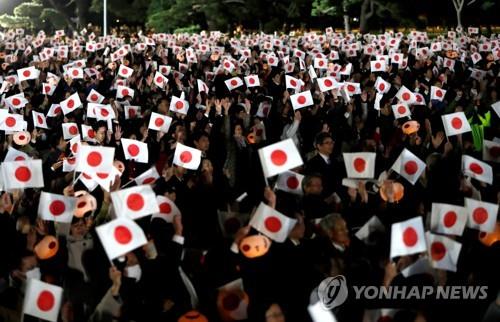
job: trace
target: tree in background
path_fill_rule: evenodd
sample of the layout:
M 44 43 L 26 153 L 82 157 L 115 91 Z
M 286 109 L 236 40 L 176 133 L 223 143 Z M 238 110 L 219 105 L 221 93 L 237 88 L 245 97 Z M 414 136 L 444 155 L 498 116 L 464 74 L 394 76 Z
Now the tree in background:
M 141 24 L 145 23 L 148 12 L 148 8 L 150 7 L 150 3 L 154 3 L 156 1 L 142 0 L 107 0 L 108 11 L 108 15 L 111 14 L 115 17 L 120 18 L 129 23 L 136 24 Z M 92 0 L 91 4 L 90 11 L 95 13 L 102 14 L 103 12 L 103 0 Z M 171 2 L 168 0 L 164 0 L 164 2 Z
M 33 0 L 30 2 L 24 2 L 20 4 L 13 9 L 13 15 L 6 14 L 0 15 L 0 26 L 7 28 L 22 28 L 34 30 L 38 29 L 42 29 L 48 25 L 56 29 L 61 29 L 65 27 L 69 19 L 56 9 L 44 7 L 43 3 L 39 0 Z

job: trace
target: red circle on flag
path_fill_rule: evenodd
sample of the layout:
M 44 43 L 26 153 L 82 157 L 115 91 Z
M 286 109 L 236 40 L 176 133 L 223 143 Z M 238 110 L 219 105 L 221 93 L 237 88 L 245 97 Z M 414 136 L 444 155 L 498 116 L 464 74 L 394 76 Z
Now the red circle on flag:
M 439 261 L 445 257 L 446 253 L 446 249 L 445 245 L 441 242 L 440 241 L 436 241 L 431 244 L 431 256 L 434 261 Z
M 138 211 L 142 209 L 144 207 L 145 203 L 144 199 L 141 194 L 137 193 L 133 193 L 128 196 L 126 201 L 127 205 L 127 207 L 133 211 Z
M 72 72 L 73 76 L 76 76 L 74 77 L 78 76 L 79 72 L 77 69 L 74 69 Z
M 417 171 L 418 169 L 418 165 L 415 161 L 411 160 L 407 162 L 406 162 L 404 166 L 405 172 L 410 175 L 414 175 Z
M 436 89 L 436 96 L 438 97 L 442 97 L 443 95 L 442 91 L 438 89 L 437 91 Z
M 347 86 L 348 91 L 350 92 L 354 92 L 355 90 L 355 86 L 350 84 Z
M 225 68 L 230 68 L 230 66 L 229 62 L 225 62 L 224 65 Z
M 182 109 L 184 107 L 184 103 L 183 102 L 179 100 L 179 102 L 178 100 L 175 104 L 175 107 L 178 109 Z
M 128 244 L 132 239 L 132 234 L 130 230 L 125 226 L 120 225 L 120 226 L 115 227 L 114 234 L 115 240 L 120 244 Z
M 16 161 L 24 161 L 25 159 L 26 158 L 22 156 L 18 156 L 13 160 Z
M 43 124 L 43 118 L 39 115 L 37 115 L 37 121 L 39 124 Z
M 37 301 L 37 308 L 41 311 L 45 312 L 49 311 L 54 308 L 55 302 L 55 298 L 52 292 L 51 292 L 47 290 L 43 290 L 38 296 Z
M 121 48 L 121 50 L 119 50 L 119 54 L 122 55 L 124 54 L 124 52 Z
M 67 107 L 69 108 L 73 108 L 75 103 L 74 103 L 73 99 L 70 99 L 67 103 Z
M 45 88 L 45 92 L 48 93 L 49 93 L 51 88 L 52 87 L 48 86 L 43 87 Z
M 286 183 L 288 188 L 293 189 L 297 189 L 297 188 L 299 185 L 299 181 L 295 176 L 291 176 L 287 179 Z
M 164 119 L 159 117 L 160 118 L 156 118 L 154 122 L 155 124 L 155 126 L 159 127 L 163 126 L 164 122 Z
M 159 75 L 156 79 L 157 84 L 158 83 L 162 83 L 163 82 L 163 78 L 160 76 Z
M 297 85 L 296 81 L 292 79 L 290 80 L 290 84 L 292 87 L 296 87 Z
M 8 127 L 12 127 L 16 125 L 16 119 L 13 117 L 9 117 L 11 116 L 7 117 L 5 122 Z
M 444 226 L 447 228 L 454 226 L 457 220 L 457 216 L 456 212 L 452 211 L 449 211 L 444 215 L 443 220 Z
M 189 163 L 192 159 L 192 155 L 190 151 L 183 151 L 180 155 L 179 157 L 181 162 L 185 163 Z
M 379 89 L 380 91 L 384 91 L 385 89 L 385 85 L 386 84 L 383 83 L 379 84 Z
M 15 176 L 18 181 L 25 182 L 29 181 L 31 178 L 31 172 L 29 168 L 25 166 L 19 166 L 15 171 Z
M 228 294 L 223 298 L 222 303 L 223 308 L 227 311 L 232 311 L 236 310 L 239 306 L 240 302 L 240 298 L 235 294 L 233 293 L 229 293 L 231 294 Z
M 459 117 L 455 117 L 451 120 L 451 124 L 454 129 L 460 129 L 462 126 L 462 121 Z
M 85 173 L 82 173 L 83 177 L 88 180 L 92 179 L 93 178 L 89 175 Z
M 109 175 L 108 173 L 96 173 L 97 177 L 98 177 L 102 179 L 106 179 Z
M 71 148 L 72 151 L 75 155 L 77 152 L 78 148 L 78 144 L 76 143 L 72 145 Z
M 286 152 L 283 151 L 278 149 L 273 151 L 270 156 L 271 160 L 272 163 L 277 166 L 281 166 L 285 164 L 287 160 L 287 156 Z
M 378 61 L 376 64 L 375 62 L 375 67 L 376 69 L 380 69 L 381 67 L 381 65 Z
M 395 55 L 394 58 L 395 61 L 399 61 L 399 55 Z
M 366 165 L 366 161 L 362 158 L 356 158 L 353 162 L 353 164 L 355 171 L 360 172 L 360 173 L 364 171 L 365 171 Z
M 71 135 L 75 135 L 78 134 L 78 129 L 75 125 L 71 125 L 73 126 L 70 126 L 68 130 Z
M 474 221 L 478 224 L 482 224 L 486 222 L 488 218 L 488 213 L 486 209 L 482 207 L 477 207 L 479 208 L 474 209 L 473 213 L 473 217 Z
M 23 76 L 25 77 L 29 77 L 31 74 L 29 70 L 25 70 L 24 72 L 23 70 Z
M 149 184 L 155 181 L 156 179 L 153 177 L 149 177 L 143 180 L 143 184 Z
M 273 64 L 274 63 L 274 59 L 272 58 L 270 58 L 269 61 L 270 64 Z
M 160 211 L 160 213 L 166 214 L 170 214 L 172 210 L 172 208 L 170 204 L 166 202 L 163 203 L 159 205 Z
M 61 111 L 62 111 L 60 106 L 58 106 L 54 109 L 54 113 L 57 114 L 61 113 Z
M 407 93 L 403 93 L 402 96 L 403 100 L 406 101 L 410 100 L 411 96 L 410 94 L 406 92 Z
M 484 171 L 482 167 L 478 163 L 472 162 L 469 166 L 469 170 L 478 175 L 484 174 L 483 173 Z
M 264 222 L 264 225 L 267 230 L 273 233 L 279 232 L 282 226 L 280 219 L 274 216 L 269 216 L 271 217 L 266 218 Z
M 306 97 L 302 95 L 301 95 L 297 98 L 297 102 L 302 105 L 303 104 L 307 103 L 306 102 Z
M 103 159 L 101 153 L 94 151 L 92 152 L 90 152 L 87 157 L 87 163 L 92 167 L 96 167 L 100 165 Z
M 251 84 L 255 84 L 255 80 L 252 76 L 250 79 L 249 77 L 249 83 Z
M 163 74 L 167 73 L 167 68 L 163 67 L 161 70 L 161 71 Z
M 319 66 L 323 66 L 324 65 L 324 61 L 322 60 L 320 60 L 318 64 Z
M 58 216 L 64 213 L 66 208 L 64 202 L 60 200 L 54 200 L 49 206 L 49 210 L 53 216 Z
M 129 70 L 125 68 L 122 68 L 122 73 L 126 75 L 127 73 L 128 75 Z
M 416 231 L 413 227 L 409 227 L 405 229 L 403 233 L 403 243 L 408 247 L 412 247 L 416 245 L 418 240 L 418 236 Z
M 230 84 L 233 86 L 236 86 L 238 83 L 236 79 L 232 79 L 234 80 L 231 80 Z
M 92 94 L 90 98 L 92 102 L 93 101 L 97 101 L 98 99 L 98 95 L 94 93 L 95 94 Z
M 101 116 L 105 117 L 109 115 L 109 111 L 107 109 L 101 108 L 100 111 Z
M 21 103 L 20 99 L 16 98 L 15 97 L 12 101 L 12 104 L 15 106 L 17 106 L 21 104 Z
M 330 79 L 326 79 L 324 82 L 324 84 L 326 87 L 330 87 L 334 84 L 333 83 Z
M 69 158 L 68 157 L 67 162 L 72 165 L 76 163 L 76 158 Z
M 128 96 L 129 95 L 129 91 L 127 89 L 123 89 L 122 92 L 122 96 Z
M 405 114 L 406 112 L 406 107 L 404 105 L 400 105 L 397 110 L 399 114 Z
M 421 95 L 416 95 L 416 98 L 417 102 L 421 103 L 423 99 Z
M 129 116 L 129 118 L 134 118 L 136 115 L 136 111 L 134 109 L 130 109 L 128 110 Z
M 130 144 L 127 149 L 128 153 L 132 156 L 134 157 L 138 155 L 140 151 L 140 148 L 135 144 Z
M 90 138 L 94 138 L 95 136 L 95 131 L 94 133 L 93 129 L 89 129 L 87 133 L 87 136 Z

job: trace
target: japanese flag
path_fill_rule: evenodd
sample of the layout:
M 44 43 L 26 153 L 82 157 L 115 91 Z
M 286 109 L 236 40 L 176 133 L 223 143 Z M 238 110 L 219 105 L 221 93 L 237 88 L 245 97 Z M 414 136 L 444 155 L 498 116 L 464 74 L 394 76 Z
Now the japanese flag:
M 478 62 L 482 60 L 482 57 L 480 53 L 476 52 L 472 54 L 471 53 L 471 58 L 473 62 L 473 64 L 477 64 Z
M 259 149 L 258 153 L 265 177 L 271 177 L 302 165 L 303 163 L 301 156 L 297 148 L 292 139 L 287 139 Z
M 235 68 L 235 66 L 231 61 L 227 60 L 226 59 L 223 63 L 223 68 L 230 73 L 232 73 Z
M 285 75 L 285 80 L 286 88 L 289 89 L 293 89 L 296 91 L 300 91 L 301 85 L 301 81 L 298 79 L 288 75 Z
M 94 103 L 101 104 L 105 97 L 99 93 L 99 92 L 94 89 L 92 89 L 86 99 L 88 103 Z
M 144 245 L 147 244 L 147 239 L 141 227 L 132 220 L 126 217 L 119 217 L 103 225 L 96 227 L 96 231 L 99 237 L 107 255 L 110 260 L 119 257 Z
M 132 89 L 126 86 L 118 85 L 117 87 L 116 98 L 123 98 L 127 96 L 134 97 L 134 95 L 135 91 Z
M 484 161 L 488 161 L 500 163 L 500 143 L 499 143 L 492 141 L 487 140 L 483 140 L 483 152 L 482 156 Z
M 5 99 L 5 103 L 10 107 L 13 109 L 19 109 L 25 106 L 28 102 L 28 100 L 23 96 L 25 95 L 21 93 L 19 94 L 13 95 L 6 98 Z
M 62 124 L 61 124 L 63 133 L 63 137 L 65 141 L 66 140 L 71 139 L 77 136 L 79 136 L 79 132 L 78 127 L 76 123 L 64 123 Z
M 386 62 L 383 60 L 379 60 L 377 61 L 370 61 L 371 72 L 384 72 L 386 69 Z
M 22 68 L 17 70 L 17 73 L 19 82 L 26 80 L 37 79 L 38 79 L 40 72 L 41 71 L 37 70 L 34 66 L 30 66 L 32 67 Z
M 115 149 L 110 147 L 91 146 L 87 145 L 81 145 L 78 150 L 76 171 L 81 172 L 93 173 L 98 172 L 108 173 L 113 165 Z
M 356 94 L 361 94 L 361 88 L 359 83 L 357 83 L 345 82 L 344 85 L 345 83 L 344 89 L 346 89 L 349 96 L 352 96 Z
M 65 115 L 72 112 L 77 108 L 81 106 L 82 106 L 82 104 L 79 96 L 78 93 L 74 93 L 65 100 L 61 101 L 59 104 L 62 110 L 64 115 Z
M 327 69 L 328 67 L 328 60 L 324 58 L 319 58 L 317 56 L 314 60 L 314 68 L 321 69 Z
M 54 117 L 58 116 L 61 112 L 62 110 L 59 104 L 52 104 L 48 111 L 46 116 L 49 117 Z
M 159 212 L 155 194 L 150 185 L 141 185 L 113 192 L 110 194 L 116 214 L 120 217 L 125 216 L 131 219 L 136 219 Z
M 156 218 L 160 218 L 164 220 L 168 223 L 172 223 L 175 215 L 181 215 L 180 211 L 173 201 L 168 198 L 164 196 L 156 196 L 156 201 L 158 205 L 159 209 L 159 212 L 153 214 L 152 219 Z
M 143 173 L 134 179 L 137 185 L 141 185 L 150 184 L 154 183 L 160 176 L 155 166 L 153 166 L 153 167 Z
M 7 113 L 6 112 L 4 120 L 0 120 L 0 130 L 9 131 L 9 132 L 18 131 L 22 131 L 25 129 L 24 122 L 25 122 L 23 116 L 18 114 L 13 114 Z
M 419 106 L 425 106 L 426 104 L 426 102 L 422 94 L 418 93 L 414 93 L 416 100 L 413 104 Z
M 82 68 L 76 68 L 72 67 L 67 69 L 67 75 L 73 79 L 83 79 L 84 75 L 83 70 Z
M 65 158 L 63 161 L 63 172 L 71 172 L 75 170 L 76 166 L 76 157 L 73 157 L 69 158 Z
M 201 161 L 201 151 L 197 149 L 186 146 L 180 143 L 176 143 L 176 149 L 174 155 L 173 164 L 180 166 L 187 169 L 194 170 L 198 169 Z
M 67 223 L 71 223 L 73 215 L 74 210 L 76 206 L 77 198 L 71 197 L 67 197 L 63 195 L 54 194 L 42 191 L 38 207 L 38 215 L 41 219 L 46 220 Z
M 412 104 L 414 103 L 416 99 L 414 93 L 404 86 L 402 86 L 397 93 L 396 96 L 400 101 L 406 104 Z
M 5 190 L 31 188 L 39 188 L 44 187 L 44 181 L 42 169 L 42 160 L 37 159 L 37 160 L 16 161 L 8 162 L 3 162 L 1 169 L 3 176 L 3 182 Z
M 134 70 L 133 69 L 122 64 L 121 64 L 118 71 L 118 75 L 124 78 L 127 78 L 131 76 Z
M 5 156 L 4 162 L 15 161 L 20 161 L 29 160 L 31 159 L 28 154 L 25 153 L 21 151 L 15 149 L 10 146 L 9 145 L 7 152 Z
M 79 148 L 81 145 L 81 140 L 80 135 L 78 135 L 74 137 L 69 141 L 70 152 L 71 151 L 73 155 L 76 155 L 78 152 Z
M 126 160 L 134 160 L 140 163 L 147 163 L 149 154 L 148 150 L 148 146 L 146 143 L 135 140 L 127 139 L 122 138 L 121 141 L 124 153 Z
M 407 255 L 410 255 L 426 251 L 427 249 L 425 237 L 422 217 L 419 216 L 402 222 L 392 224 L 390 258 Z
M 348 177 L 349 178 L 373 178 L 375 173 L 375 163 L 376 153 L 360 152 L 355 153 L 343 153 L 344 161 Z
M 471 127 L 465 116 L 464 112 L 457 112 L 449 114 L 442 115 L 442 121 L 444 125 L 445 132 L 447 136 L 451 136 L 460 134 L 471 131 Z
M 318 85 L 320 89 L 321 92 L 325 92 L 334 89 L 334 88 L 339 86 L 339 85 L 335 78 L 330 76 L 326 77 L 317 79 Z
M 35 112 L 37 111 L 32 111 L 33 123 L 35 127 L 41 128 L 48 129 L 48 125 L 47 125 L 45 116 L 43 113 Z
M 171 66 L 167 65 L 160 65 L 158 69 L 160 72 L 161 73 L 166 76 L 170 74 L 171 68 Z
M 81 125 L 82 139 L 85 141 L 95 142 L 95 133 L 92 127 L 84 124 Z
M 129 119 L 140 118 L 142 117 L 141 112 L 141 108 L 142 107 L 138 106 L 125 105 L 124 108 L 125 119 Z
M 161 114 L 153 112 L 152 112 L 148 127 L 150 129 L 167 133 L 172 122 L 172 118 L 168 116 Z
M 42 94 L 52 96 L 57 86 L 55 84 L 47 83 L 43 83 L 42 86 Z
M 462 155 L 462 169 L 465 175 L 486 183 L 491 184 L 493 183 L 493 170 L 491 166 L 485 163 L 470 156 Z
M 62 300 L 63 289 L 58 286 L 49 284 L 33 278 L 29 278 L 28 281 L 23 304 L 23 313 L 37 318 L 49 321 L 56 322 L 58 321 L 58 317 Z
M 443 65 L 444 65 L 444 67 L 448 68 L 452 71 L 454 71 L 455 61 L 456 60 L 450 59 L 449 59 L 445 57 Z
M 492 203 L 480 201 L 468 198 L 465 198 L 465 206 L 467 210 L 468 218 L 467 223 L 467 227 L 474 229 L 477 229 L 483 232 L 493 232 L 495 229 L 495 223 L 496 223 L 499 205 Z
M 461 236 L 464 230 L 467 220 L 467 209 L 464 207 L 449 204 L 439 203 L 432 203 L 431 216 L 431 231 L 443 234 Z
M 387 93 L 390 89 L 391 88 L 391 84 L 379 76 L 376 81 L 375 85 L 375 89 L 379 92 L 377 93 L 383 93 L 383 94 Z
M 426 164 L 410 151 L 406 149 L 404 149 L 399 156 L 391 168 L 392 169 L 403 177 L 407 180 L 413 185 L 419 178 L 425 169 L 426 168 Z
M 277 242 L 282 243 L 286 240 L 290 232 L 294 227 L 297 221 L 297 220 L 289 218 L 272 208 L 261 202 L 252 218 L 251 219 L 249 225 L 268 237 Z
M 443 101 L 444 97 L 445 97 L 446 91 L 440 88 L 433 86 L 431 86 L 431 100 L 434 100 Z
M 400 104 L 392 105 L 392 108 L 395 119 L 397 119 L 411 116 L 411 112 L 407 104 L 403 103 L 398 103 Z
M 92 192 L 99 185 L 98 182 L 95 181 L 92 176 L 86 173 L 81 173 L 81 174 L 78 178 L 78 180 L 82 182 L 89 191 Z
M 225 83 L 227 87 L 230 91 L 243 85 L 243 81 L 238 77 L 233 77 L 233 78 L 226 80 Z
M 157 71 L 154 76 L 154 84 L 158 87 L 163 89 L 168 82 L 168 78 L 167 78 L 163 75 Z
M 209 93 L 209 89 L 205 82 L 200 79 L 197 79 L 197 83 L 198 91 L 199 93 L 204 92 L 208 94 Z
M 172 96 L 170 103 L 169 110 L 174 112 L 186 115 L 188 111 L 189 107 L 189 103 L 181 97 L 181 98 L 174 96 Z
M 443 236 L 432 234 L 428 232 L 426 234 L 426 239 L 428 247 L 428 252 L 431 265 L 433 268 L 456 272 L 458 259 L 461 249 L 462 245 L 450 238 Z
M 294 111 L 301 108 L 310 106 L 314 104 L 314 103 L 311 92 L 309 90 L 302 92 L 291 95 L 290 98 Z
M 260 81 L 258 77 L 258 75 L 250 75 L 244 77 L 245 83 L 248 88 L 253 87 L 260 86 Z
M 277 189 L 294 194 L 301 195 L 303 194 L 302 185 L 302 181 L 304 177 L 303 175 L 291 171 L 287 171 L 280 174 L 277 181 L 276 186 Z

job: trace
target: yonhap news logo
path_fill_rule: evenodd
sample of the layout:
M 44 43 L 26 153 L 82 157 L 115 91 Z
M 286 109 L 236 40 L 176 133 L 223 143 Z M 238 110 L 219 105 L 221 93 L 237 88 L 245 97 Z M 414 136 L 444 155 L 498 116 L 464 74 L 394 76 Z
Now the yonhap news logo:
M 488 286 L 462 286 L 458 285 L 442 286 L 404 286 L 400 285 L 387 287 L 383 286 L 364 285 L 348 286 L 345 276 L 341 275 L 333 277 L 328 277 L 322 281 L 317 289 L 319 299 L 323 308 L 329 310 L 340 306 L 346 301 L 349 294 L 353 292 L 356 300 L 387 300 L 391 301 L 440 300 L 486 300 L 488 297 Z M 349 292 L 349 287 L 352 292 Z

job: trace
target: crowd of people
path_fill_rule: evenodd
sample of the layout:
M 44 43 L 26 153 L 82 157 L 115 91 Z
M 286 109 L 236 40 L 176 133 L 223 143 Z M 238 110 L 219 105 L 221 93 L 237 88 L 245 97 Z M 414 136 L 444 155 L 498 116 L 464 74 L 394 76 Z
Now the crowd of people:
M 400 272 L 426 256 L 426 252 L 390 258 L 391 225 L 420 215 L 428 231 L 433 202 L 463 206 L 465 197 L 496 204 L 500 203 L 499 174 L 500 117 L 492 107 L 499 100 L 500 37 L 465 31 L 429 36 L 424 32 L 345 35 L 329 30 L 301 35 L 245 34 L 236 39 L 217 32 L 194 34 L 116 34 L 104 37 L 85 31 L 71 35 L 63 33 L 29 35 L 22 30 L 3 30 L 1 48 L 2 103 L 7 113 L 20 115 L 26 122 L 27 140 L 19 140 L 14 132 L 0 131 L 2 160 L 13 148 L 43 162 L 43 187 L 3 191 L 0 204 L 0 321 L 30 321 L 38 318 L 23 313 L 23 303 L 31 278 L 64 288 L 58 321 L 312 321 L 308 308 L 322 279 L 344 274 L 349 285 L 488 285 L 488 298 L 474 301 L 429 301 L 386 302 L 356 301 L 351 295 L 344 304 L 333 311 L 338 321 L 500 321 L 500 243 L 484 244 L 480 237 L 487 233 L 468 228 L 454 239 L 462 244 L 456 271 L 436 269 L 405 277 Z M 116 216 L 110 194 L 138 184 L 131 181 L 154 166 L 161 176 L 149 184 L 157 196 L 167 197 L 180 211 L 170 222 L 156 215 L 136 219 L 149 243 L 110 261 L 95 230 Z M 87 182 L 65 164 L 76 155 L 63 131 L 64 124 L 77 123 L 83 145 L 112 147 L 121 170 L 109 188 Z M 304 163 L 291 171 L 304 176 L 296 193 L 277 188 L 277 176 L 265 178 L 258 151 L 265 146 L 291 138 Z M 261 233 L 247 224 L 260 202 L 297 221 L 284 242 L 270 241 L 257 257 L 247 257 L 241 246 L 244 239 Z M 37 212 L 41 192 L 80 197 L 83 190 L 95 198 L 95 205 L 66 224 L 41 219 Z M 347 152 L 376 152 L 375 177 L 346 184 L 347 170 L 342 154 Z M 405 148 L 425 162 L 426 168 L 414 184 L 389 169 Z M 484 161 L 494 169 L 492 185 L 463 174 L 462 154 Z M 201 151 L 201 162 L 195 171 L 172 162 L 179 143 Z M 442 115 L 463 111 L 472 130 L 458 135 L 446 135 Z M 410 114 L 398 118 L 392 108 L 402 87 L 421 95 L 425 102 L 409 104 Z M 141 163 L 125 157 L 122 138 L 147 143 L 149 161 Z M 95 118 L 88 111 L 91 91 L 103 96 L 99 103 L 110 107 L 115 118 Z M 375 215 L 383 227 L 362 240 L 353 235 Z M 36 248 L 49 236 L 54 236 L 59 244 L 56 253 L 44 258 Z M 171 124 L 166 131 L 150 128 L 152 113 L 171 116 Z M 66 114 L 55 106 L 76 93 L 83 105 Z M 300 109 L 292 103 L 291 95 L 308 91 L 313 95 L 311 104 Z M 19 81 L 17 70 L 33 66 L 40 72 L 37 78 Z M 177 113 L 171 102 L 180 98 L 189 104 L 187 112 Z M 9 97 L 20 94 L 27 100 L 20 109 L 8 103 Z M 324 90 L 317 80 L 331 76 L 334 87 Z M 37 125 L 32 112 L 43 113 L 47 127 Z M 432 87 L 447 91 L 443 99 L 432 98 Z M 374 86 L 380 77 L 391 86 L 382 92 Z M 383 70 L 374 71 L 370 61 L 386 61 Z M 133 69 L 130 77 L 119 76 L 121 65 Z M 134 90 L 130 95 L 119 95 L 118 85 Z M 67 69 L 82 68 L 83 75 L 74 78 Z M 485 140 L 492 142 L 489 158 L 484 158 Z M 246 77 L 256 74 L 259 86 L 251 86 Z M 2 170 L 4 186 L 14 174 Z M 222 297 L 226 285 L 233 285 L 231 296 Z M 236 77 L 242 81 L 239 87 L 225 81 Z M 355 85 L 353 94 L 344 89 L 347 83 Z

